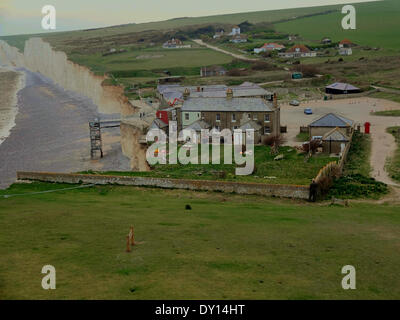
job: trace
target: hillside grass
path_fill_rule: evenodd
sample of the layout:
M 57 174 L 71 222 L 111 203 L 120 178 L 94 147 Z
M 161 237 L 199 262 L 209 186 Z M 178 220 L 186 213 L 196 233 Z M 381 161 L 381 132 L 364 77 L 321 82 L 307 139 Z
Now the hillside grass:
M 320 41 L 323 37 L 329 37 L 336 42 L 347 38 L 357 44 L 366 46 L 377 47 L 400 50 L 400 39 L 397 32 L 400 28 L 400 2 L 396 0 L 386 0 L 374 2 L 354 4 L 357 16 L 357 30 L 344 30 L 340 24 L 344 16 L 340 11 L 330 13 L 326 15 L 316 16 L 294 20 L 282 23 L 275 24 L 277 31 L 288 33 L 293 33 L 300 34 L 302 38 L 316 41 Z
M 391 127 L 387 129 L 387 132 L 391 134 L 395 137 L 397 145 L 397 148 L 394 154 L 390 159 L 389 157 L 387 164 L 386 163 L 386 168 L 392 179 L 398 182 L 400 182 L 400 137 L 398 132 L 399 132 L 400 127 Z
M 106 56 L 102 56 L 100 52 L 93 55 L 82 55 L 72 54 L 69 59 L 74 62 L 86 66 L 96 73 L 104 73 L 108 72 L 125 77 L 159 77 L 162 72 L 167 70 L 176 75 L 200 75 L 200 66 L 207 66 L 213 64 L 227 64 L 232 61 L 232 57 L 206 48 L 174 49 L 155 48 L 144 49 L 132 49 L 124 53 Z
M 250 299 L 400 299 L 400 279 L 396 271 L 400 261 L 399 245 L 400 219 L 398 206 L 357 203 L 346 208 L 333 206 L 309 205 L 303 202 L 275 200 L 263 197 L 129 187 L 100 186 L 91 188 L 36 195 L 29 195 L 5 199 L 0 197 L 0 299 Z M 28 193 L 65 187 L 57 184 L 33 183 L 15 185 L 0 194 Z M 354 265 L 357 271 L 357 290 L 343 290 L 341 268 L 346 265 Z M 42 290 L 42 267 L 49 264 L 56 268 L 56 290 Z M 134 225 L 136 245 L 131 253 L 125 253 L 126 239 L 130 225 Z M 184 210 L 188 203 L 193 210 Z

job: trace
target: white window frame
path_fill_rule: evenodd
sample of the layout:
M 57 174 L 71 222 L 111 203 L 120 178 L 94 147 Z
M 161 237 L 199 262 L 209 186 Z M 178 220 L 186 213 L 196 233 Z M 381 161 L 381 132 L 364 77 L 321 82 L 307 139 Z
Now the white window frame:
M 190 118 L 190 117 L 189 113 L 185 113 L 185 121 L 189 120 Z
M 232 118 L 231 122 L 236 122 L 236 114 L 234 113 L 232 113 Z
M 271 134 L 271 128 L 269 127 L 264 127 L 264 135 L 268 135 Z M 269 132 L 266 131 L 269 130 Z
M 221 117 L 220 113 L 217 113 L 216 116 L 216 122 L 220 122 L 221 121 Z
M 269 123 L 270 121 L 270 115 L 268 114 L 264 114 L 264 122 Z M 268 116 L 268 120 L 266 120 L 267 118 Z

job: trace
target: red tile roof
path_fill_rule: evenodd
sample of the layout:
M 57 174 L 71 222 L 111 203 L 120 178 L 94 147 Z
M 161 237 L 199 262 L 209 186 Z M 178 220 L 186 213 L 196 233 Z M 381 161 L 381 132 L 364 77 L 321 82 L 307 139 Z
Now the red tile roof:
M 299 44 L 300 45 L 295 45 L 288 50 L 288 52 L 297 52 L 296 48 L 297 50 L 298 48 L 300 52 L 306 53 L 310 52 L 310 48 L 309 50 L 305 45 Z
M 341 40 L 339 44 L 352 44 L 352 42 L 348 39 L 343 39 L 342 42 Z

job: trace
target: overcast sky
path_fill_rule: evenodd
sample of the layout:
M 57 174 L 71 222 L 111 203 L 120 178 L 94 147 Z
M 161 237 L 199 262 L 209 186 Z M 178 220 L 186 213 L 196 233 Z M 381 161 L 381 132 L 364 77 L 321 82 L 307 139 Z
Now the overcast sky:
M 6 35 L 43 32 L 41 25 L 42 15 L 41 10 L 44 5 L 54 5 L 57 11 L 57 31 L 73 30 L 129 23 L 137 23 L 164 20 L 172 18 L 191 16 L 190 17 L 231 13 L 302 7 L 374 1 L 371 0 L 245 0 L 0 0 L 0 35 Z

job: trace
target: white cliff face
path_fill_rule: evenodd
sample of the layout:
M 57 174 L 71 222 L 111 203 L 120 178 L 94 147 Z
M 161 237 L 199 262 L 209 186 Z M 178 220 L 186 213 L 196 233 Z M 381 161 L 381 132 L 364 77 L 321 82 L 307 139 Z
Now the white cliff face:
M 19 52 L 17 48 L 12 47 L 3 41 L 0 41 L 0 63 L 11 66 L 20 67 L 24 67 L 34 72 L 39 72 L 67 90 L 77 92 L 87 97 L 92 99 L 102 113 L 120 113 L 123 115 L 128 115 L 134 113 L 134 109 L 123 94 L 123 88 L 112 86 L 103 86 L 102 84 L 106 77 L 94 75 L 88 68 L 78 65 L 68 60 L 66 54 L 63 52 L 53 50 L 49 43 L 45 42 L 40 38 L 32 38 L 25 42 L 24 53 Z
M 91 99 L 97 105 L 100 112 L 105 113 L 120 113 L 122 117 L 131 115 L 141 108 L 138 106 L 132 106 L 124 95 L 121 87 L 102 85 L 106 77 L 94 75 L 88 68 L 78 65 L 68 60 L 65 53 L 53 50 L 49 44 L 40 38 L 32 38 L 25 42 L 24 54 L 0 39 L 0 64 L 9 66 L 26 68 L 34 72 L 38 72 L 51 79 L 56 83 L 65 89 L 79 93 Z M 137 142 L 143 133 L 144 128 L 131 125 L 127 125 L 121 124 L 121 144 L 123 153 L 131 159 L 131 166 L 133 170 L 146 171 L 150 169 L 146 161 L 146 147 Z

